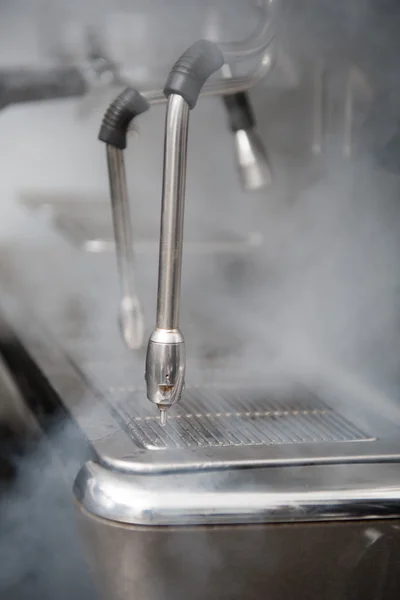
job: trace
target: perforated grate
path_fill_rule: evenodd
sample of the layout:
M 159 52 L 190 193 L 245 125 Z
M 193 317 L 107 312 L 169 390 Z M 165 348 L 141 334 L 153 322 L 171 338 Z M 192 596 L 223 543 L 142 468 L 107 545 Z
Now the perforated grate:
M 109 398 L 121 417 L 123 426 L 137 446 L 148 449 L 182 448 L 224 446 L 244 446 L 332 442 L 371 441 L 375 439 L 367 434 L 312 394 L 272 395 L 264 391 L 245 390 L 199 389 L 193 388 L 186 391 L 179 406 L 171 408 L 168 414 L 168 424 L 164 428 L 159 425 L 157 410 L 147 400 L 144 393 L 137 392 L 109 391 Z

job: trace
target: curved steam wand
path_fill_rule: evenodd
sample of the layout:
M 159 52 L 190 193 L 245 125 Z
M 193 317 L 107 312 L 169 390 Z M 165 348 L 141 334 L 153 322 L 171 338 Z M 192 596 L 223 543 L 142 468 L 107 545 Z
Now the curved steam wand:
M 183 237 L 188 130 L 189 118 L 189 111 L 195 107 L 203 85 L 209 77 L 224 65 L 224 57 L 218 46 L 208 41 L 202 40 L 197 42 L 186 51 L 174 65 L 164 88 L 164 94 L 168 99 L 165 128 L 162 204 L 159 259 L 158 292 L 156 327 L 149 339 L 146 360 L 146 372 L 147 398 L 157 405 L 160 411 L 160 422 L 163 426 L 166 422 L 166 410 L 180 399 L 185 383 L 185 349 L 183 336 L 179 329 L 179 317 Z
M 107 144 L 107 158 L 113 222 L 118 267 L 121 291 L 121 299 L 119 320 L 122 336 L 127 346 L 131 349 L 137 349 L 142 346 L 144 334 L 144 322 L 142 310 L 136 291 L 134 272 L 133 238 L 128 196 L 123 152 L 127 144 L 126 138 L 130 123 L 137 116 L 148 110 L 149 105 L 146 99 L 133 88 L 127 88 L 114 100 L 105 113 L 98 138 Z

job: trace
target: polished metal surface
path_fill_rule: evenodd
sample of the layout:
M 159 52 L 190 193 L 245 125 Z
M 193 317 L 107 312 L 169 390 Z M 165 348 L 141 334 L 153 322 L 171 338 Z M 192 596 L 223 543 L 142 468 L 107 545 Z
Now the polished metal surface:
M 265 146 L 254 126 L 252 129 L 242 129 L 233 133 L 234 141 L 235 156 L 236 168 L 238 172 L 241 185 L 245 191 L 256 191 L 264 188 L 271 184 L 272 177 L 267 154 Z M 221 69 L 222 75 L 227 79 L 232 78 L 232 70 L 230 65 L 225 63 Z
M 165 130 L 164 157 L 160 238 L 159 272 L 157 304 L 156 327 L 160 329 L 177 329 L 179 325 L 180 296 L 182 261 L 185 196 L 189 115 L 189 108 L 185 100 L 180 96 L 174 94 L 169 97 L 166 117 Z
M 183 394 L 182 402 L 170 409 L 171 425 L 161 428 L 147 400 L 142 378 L 142 355 L 133 361 L 130 354 L 116 369 L 116 376 L 126 382 L 130 380 L 122 376 L 129 373 L 132 388 L 106 383 L 111 379 L 95 375 L 113 367 L 106 357 L 96 363 L 84 362 L 71 349 L 68 357 L 64 348 L 35 316 L 27 314 L 27 319 L 13 318 L 14 307 L 1 302 L 3 309 L 25 346 L 62 400 L 66 409 L 77 422 L 104 465 L 111 469 L 127 473 L 157 475 L 220 470 L 226 472 L 245 467 L 272 467 L 276 468 L 306 465 L 337 465 L 391 463 L 400 462 L 400 411 L 384 396 L 345 373 L 322 364 L 308 374 L 303 373 L 290 382 L 285 372 L 284 385 L 280 374 L 274 384 L 273 372 L 267 373 L 255 391 L 251 373 L 235 370 L 234 361 L 216 377 L 205 369 L 191 369 L 191 379 L 197 382 L 197 389 L 190 386 Z M 249 416 L 243 408 L 256 399 L 255 412 L 269 412 L 278 400 L 277 415 Z M 279 402 L 286 407 L 302 406 L 306 414 L 285 414 L 286 408 L 279 411 Z M 326 414 L 308 414 L 304 407 L 318 407 L 322 404 L 330 408 Z M 214 435 L 205 442 L 212 421 Z M 201 399 L 202 410 L 194 411 L 197 399 Z M 197 423 L 198 432 L 191 428 L 191 423 Z M 214 385 L 204 386 L 205 378 Z M 300 431 L 305 438 L 298 444 Z M 244 443 L 244 437 L 253 444 Z M 194 413 L 196 417 L 184 417 Z M 174 440 L 180 440 L 179 448 Z
M 119 316 L 119 324 L 124 341 L 129 348 L 135 350 L 142 346 L 144 334 L 144 319 L 141 305 L 136 290 L 134 271 L 133 240 L 132 227 L 128 196 L 123 151 L 107 144 L 107 156 L 111 201 L 117 261 L 120 281 L 121 297 Z
M 330 406 L 324 403 L 316 396 L 306 390 L 283 390 L 268 393 L 264 390 L 246 389 L 230 388 L 188 388 L 183 394 L 182 401 L 170 415 L 168 428 L 164 429 L 157 427 L 157 419 L 143 401 L 143 395 L 139 392 L 128 394 L 114 392 L 111 404 L 124 416 L 133 441 L 138 448 L 150 449 L 233 447 L 329 442 L 375 441 L 374 436 L 361 430 Z
M 189 118 L 189 107 L 184 98 L 173 93 L 168 100 L 165 128 L 164 157 L 159 262 L 156 328 L 149 340 L 146 361 L 146 379 L 148 399 L 158 405 L 164 411 L 171 405 L 179 400 L 185 381 L 185 356 L 183 336 L 179 333 L 179 321 L 184 221 L 187 149 Z M 164 423 L 166 413 L 162 412 L 161 417 Z
M 156 329 L 152 334 L 149 341 L 146 357 L 146 370 L 147 396 L 149 400 L 157 405 L 160 411 L 160 419 L 164 425 L 166 421 L 166 410 L 180 400 L 185 383 L 185 368 L 186 364 L 185 347 L 183 337 L 178 329 Z
M 244 190 L 253 191 L 262 189 L 270 184 L 272 179 L 268 159 L 264 145 L 255 129 L 241 130 L 235 132 L 234 137 L 236 165 L 241 184 Z
M 400 561 L 399 540 L 399 520 L 353 520 L 336 523 L 329 522 L 234 526 L 227 525 L 207 527 L 146 527 L 116 524 L 91 515 L 78 506 L 78 517 L 81 530 L 87 545 L 89 562 L 103 598 L 119 600 L 166 600 L 201 599 L 258 600 L 266 597 L 270 600 L 322 600 L 397 600 L 400 586 L 400 576 L 396 566 Z
M 85 510 L 98 517 L 120 523 L 147 526 L 250 524 L 279 522 L 398 517 L 400 510 L 400 465 L 387 466 L 371 465 L 324 467 L 302 467 L 277 469 L 260 469 L 241 470 L 223 474 L 215 472 L 165 476 L 156 478 L 113 472 L 99 464 L 88 461 L 78 475 L 74 488 L 75 497 Z

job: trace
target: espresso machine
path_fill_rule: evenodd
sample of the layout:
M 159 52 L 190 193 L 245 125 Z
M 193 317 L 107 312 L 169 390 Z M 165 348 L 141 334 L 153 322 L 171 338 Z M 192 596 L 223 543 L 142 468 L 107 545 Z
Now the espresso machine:
M 217 96 L 229 126 L 239 186 L 246 192 L 266 193 L 275 179 L 265 138 L 258 130 L 249 90 L 272 75 L 279 60 L 276 44 L 275 1 L 256 2 L 259 25 L 245 42 L 223 43 L 210 34 L 192 43 L 174 63 L 162 88 L 141 86 L 119 79 L 121 90 L 103 114 L 97 138 L 105 145 L 113 234 L 111 241 L 94 235 L 79 244 L 98 256 L 110 247 L 113 268 L 117 267 L 119 288 L 114 320 L 95 320 L 104 333 L 92 342 L 79 309 L 75 331 L 46 319 L 25 304 L 22 316 L 13 297 L 1 299 L 1 307 L 12 336 L 21 346 L 17 361 L 5 351 L 8 364 L 73 422 L 87 452 L 79 456 L 73 490 L 77 518 L 90 567 L 100 597 L 108 600 L 219 599 L 259 598 L 313 600 L 394 600 L 399 595 L 400 459 L 400 410 L 381 391 L 323 360 L 289 369 L 277 367 L 267 339 L 259 356 L 245 361 L 240 339 L 212 318 L 214 283 L 197 287 L 199 264 L 218 251 L 245 256 L 246 263 L 257 263 L 257 244 L 198 243 L 185 236 L 184 212 L 193 189 L 185 185 L 192 168 L 189 143 L 195 136 L 189 126 L 207 96 Z M 137 223 L 144 198 L 126 182 L 131 165 L 127 150 L 146 151 L 136 129 L 145 130 L 152 120 L 156 104 L 165 112 L 160 227 L 157 231 L 157 256 L 148 259 Z M 320 158 L 325 153 L 326 63 L 317 59 L 313 67 L 309 155 Z M 348 69 L 344 94 L 344 117 L 340 139 L 341 152 L 346 159 L 352 156 L 354 96 L 371 92 L 357 70 Z M 138 274 L 146 259 L 146 271 L 157 271 L 157 284 L 149 294 Z M 217 280 L 227 265 L 222 261 L 216 264 Z M 190 274 L 193 288 L 180 292 Z M 218 162 L 210 147 L 210 163 Z M 250 70 L 243 65 L 255 60 Z
M 185 341 L 180 328 L 180 295 L 189 114 L 194 109 L 208 78 L 227 62 L 222 48 L 205 40 L 196 42 L 175 63 L 165 83 L 166 109 L 156 324 L 148 342 L 145 366 L 146 389 L 135 389 L 113 401 L 114 417 L 104 415 L 104 435 L 92 436 L 95 455 L 79 472 L 74 487 L 78 519 L 87 544 L 89 560 L 104 597 L 125 600 L 132 598 L 272 598 L 397 598 L 400 583 L 396 566 L 400 558 L 396 543 L 400 505 L 399 468 L 399 416 L 395 408 L 340 372 L 310 373 L 308 378 L 283 379 L 267 370 L 263 378 L 226 371 L 216 385 L 208 386 L 207 373 L 186 373 Z M 126 202 L 122 153 L 130 120 L 149 109 L 149 103 L 134 89 L 126 89 L 106 112 L 99 138 L 106 143 L 113 210 L 117 244 L 123 257 L 130 235 L 118 232 L 130 219 L 121 216 Z M 122 307 L 131 307 L 129 319 L 122 310 L 124 339 L 142 343 L 141 314 L 132 283 L 120 263 Z M 247 114 L 246 95 L 224 100 L 236 116 L 239 107 Z

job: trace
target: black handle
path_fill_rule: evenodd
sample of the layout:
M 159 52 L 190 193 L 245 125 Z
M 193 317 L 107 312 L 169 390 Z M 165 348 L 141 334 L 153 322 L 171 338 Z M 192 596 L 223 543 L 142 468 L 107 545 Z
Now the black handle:
M 84 76 L 78 68 L 74 67 L 60 68 L 48 70 L 35 70 L 21 69 L 2 71 L 0 69 L 0 108 L 19 103 L 84 96 L 86 89 L 86 84 Z
M 255 119 L 248 95 L 245 91 L 230 95 L 226 95 L 222 98 L 228 113 L 229 122 L 231 131 L 235 133 L 240 130 L 245 130 L 247 131 L 255 127 Z
M 134 118 L 145 112 L 149 109 L 149 102 L 138 91 L 133 88 L 126 88 L 109 106 L 104 116 L 98 137 L 99 140 L 122 150 L 126 148 L 127 142 L 127 134 L 129 125 Z
M 172 94 L 176 94 L 182 96 L 186 101 L 192 110 L 195 106 L 202 88 L 207 79 L 215 72 L 221 68 L 225 62 L 223 54 L 219 47 L 215 44 L 206 40 L 200 40 L 191 46 L 178 60 L 173 67 L 167 79 L 164 89 L 165 96 L 168 97 Z

